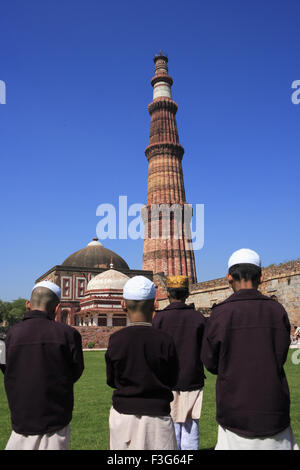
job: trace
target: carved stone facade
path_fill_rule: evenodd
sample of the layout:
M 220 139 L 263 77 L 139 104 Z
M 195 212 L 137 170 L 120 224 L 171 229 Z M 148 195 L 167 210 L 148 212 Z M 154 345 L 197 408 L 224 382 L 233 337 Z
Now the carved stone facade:
M 107 327 L 126 326 L 128 322 L 127 314 L 123 310 L 121 304 L 123 297 L 123 288 L 129 277 L 125 274 L 111 268 L 94 277 L 88 284 L 84 298 L 80 302 L 80 311 L 77 315 L 76 326 L 100 326 Z

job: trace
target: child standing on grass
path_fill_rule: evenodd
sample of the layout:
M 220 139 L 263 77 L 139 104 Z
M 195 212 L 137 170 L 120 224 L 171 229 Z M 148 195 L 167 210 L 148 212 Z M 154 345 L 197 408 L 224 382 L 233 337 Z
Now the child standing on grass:
M 124 287 L 122 306 L 124 310 L 128 312 L 130 323 L 127 327 L 111 335 L 106 355 L 107 381 L 108 385 L 115 389 L 113 396 L 113 405 L 110 411 L 109 423 L 110 437 L 110 450 L 177 450 L 177 446 L 174 426 L 170 413 L 170 403 L 173 399 L 172 388 L 177 381 L 178 365 L 175 346 L 171 337 L 162 331 L 152 328 L 152 317 L 156 292 L 153 282 L 143 276 L 135 276 L 127 281 Z
M 157 312 L 153 320 L 153 327 L 169 334 L 173 338 L 178 356 L 179 366 L 178 380 L 173 389 L 173 393 L 174 399 L 171 404 L 171 415 L 174 423 L 178 447 L 181 450 L 197 450 L 199 447 L 199 420 L 201 415 L 204 381 L 205 377 L 204 372 L 203 365 L 200 359 L 202 340 L 206 321 L 203 315 L 192 307 L 185 303 L 189 295 L 189 281 L 187 276 L 177 275 L 178 276 L 167 276 L 167 286 L 168 296 L 170 304 L 163 310 Z
M 234 252 L 228 262 L 228 270 L 227 279 L 234 292 L 229 298 L 214 307 L 208 321 L 204 338 L 202 352 L 203 363 L 210 372 L 218 375 L 216 387 L 218 434 L 217 450 L 299 450 L 290 423 L 290 402 L 289 389 L 284 367 L 290 344 L 290 325 L 287 313 L 281 303 L 261 294 L 257 289 L 263 280 L 260 257 L 255 251 L 248 249 L 241 249 Z

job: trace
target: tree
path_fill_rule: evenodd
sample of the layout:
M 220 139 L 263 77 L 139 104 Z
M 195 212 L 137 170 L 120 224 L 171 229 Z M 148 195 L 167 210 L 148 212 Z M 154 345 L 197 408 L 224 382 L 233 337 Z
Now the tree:
M 0 324 L 5 322 L 7 311 L 7 302 L 2 302 L 4 301 L 0 300 Z
M 20 298 L 17 299 L 11 302 L 4 302 L 0 301 L 4 306 L 5 310 L 4 317 L 4 321 L 8 324 L 6 325 L 11 326 L 16 323 L 17 323 L 23 319 L 24 315 L 26 312 L 26 299 Z M 1 303 L 0 305 L 0 310 L 1 308 Z

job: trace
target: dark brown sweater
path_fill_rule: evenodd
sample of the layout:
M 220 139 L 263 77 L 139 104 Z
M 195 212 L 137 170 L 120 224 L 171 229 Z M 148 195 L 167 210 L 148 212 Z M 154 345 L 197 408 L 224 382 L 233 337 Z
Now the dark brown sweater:
M 10 328 L 5 341 L 6 345 L 6 366 L 4 379 L 6 392 L 11 413 L 12 427 L 15 432 L 27 435 L 50 433 L 61 429 L 71 421 L 73 406 L 73 385 L 80 377 L 84 368 L 81 341 L 81 337 L 77 330 L 67 325 L 53 321 L 45 312 L 37 311 L 30 311 L 24 316 L 24 320 Z
M 204 373 L 203 364 L 201 360 L 201 352 L 202 340 L 204 332 L 206 319 L 202 314 L 186 304 L 182 302 L 174 302 L 169 305 L 163 310 L 157 312 L 153 320 L 153 327 L 167 333 L 173 338 L 178 356 L 179 366 L 179 372 L 177 381 L 172 390 L 181 391 L 189 391 L 201 389 L 204 385 Z
M 263 295 L 255 289 L 242 289 L 233 294 L 226 300 L 213 308 L 211 316 L 208 321 L 202 351 L 202 359 L 207 369 L 214 374 L 218 374 L 216 386 L 217 414 L 217 420 L 220 425 L 238 434 L 248 437 L 258 437 L 271 436 L 287 428 L 290 422 L 289 410 L 290 406 L 289 389 L 283 366 L 286 360 L 290 343 L 290 325 L 286 311 L 281 304 Z
M 176 381 L 178 368 L 176 352 L 172 338 L 167 335 L 148 326 L 135 324 L 135 326 L 129 326 L 115 333 L 110 336 L 108 348 L 105 356 L 107 371 L 107 384 L 115 390 L 113 394 L 113 406 L 119 413 L 139 415 L 150 415 L 155 416 L 168 415 L 170 411 L 170 403 L 173 399 L 171 389 Z

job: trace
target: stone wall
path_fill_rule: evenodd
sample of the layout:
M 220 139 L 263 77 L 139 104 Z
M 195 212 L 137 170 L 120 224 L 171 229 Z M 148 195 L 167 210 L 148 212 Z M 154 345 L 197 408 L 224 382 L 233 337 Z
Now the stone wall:
M 275 295 L 278 301 L 283 304 L 288 313 L 291 325 L 300 325 L 300 259 L 277 265 L 273 265 L 263 268 L 264 276 L 264 280 L 259 289 L 265 295 L 270 296 Z M 204 308 L 211 308 L 214 303 L 219 303 L 229 297 L 233 292 L 225 277 L 190 285 L 190 295 L 186 302 L 190 304 L 193 303 L 196 309 L 200 310 Z M 158 301 L 159 309 L 163 308 L 169 303 L 166 297 Z
M 107 348 L 108 342 L 110 335 L 124 327 L 99 327 L 95 326 L 81 327 L 73 327 L 78 330 L 81 335 L 82 339 L 82 344 L 83 348 L 88 348 L 88 344 L 93 341 L 95 344 L 94 348 Z

